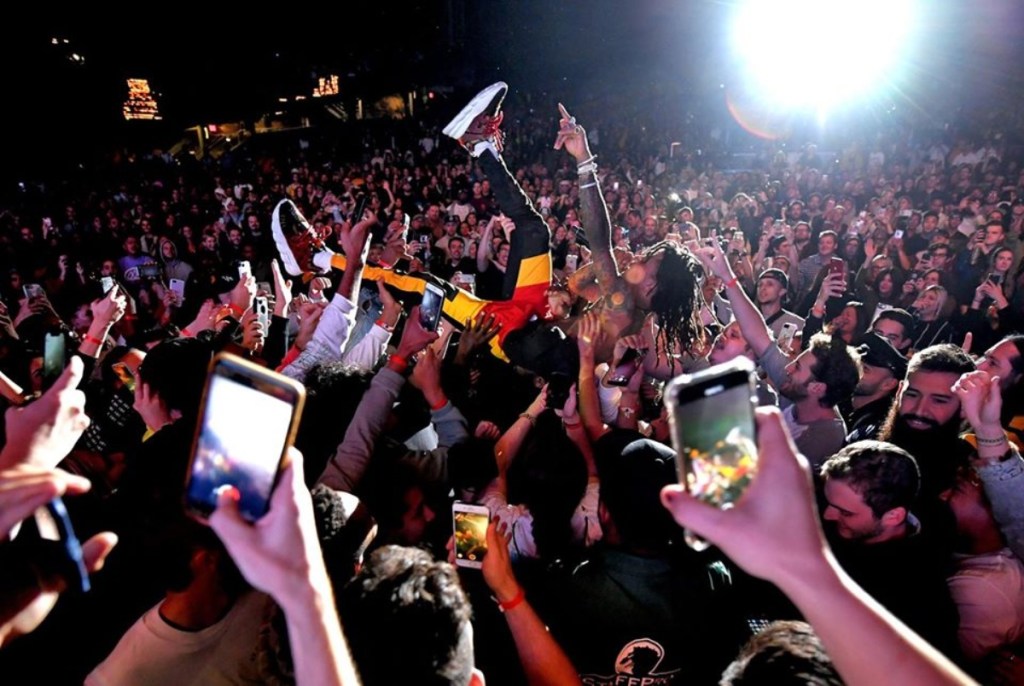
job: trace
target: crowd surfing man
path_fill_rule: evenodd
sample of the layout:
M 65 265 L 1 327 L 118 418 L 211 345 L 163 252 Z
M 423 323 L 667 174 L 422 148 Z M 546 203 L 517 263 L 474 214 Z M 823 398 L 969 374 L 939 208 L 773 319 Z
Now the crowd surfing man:
M 575 337 L 578 321 L 568 316 L 571 303 L 563 290 L 552 289 L 549 227 L 517 183 L 501 157 L 503 145 L 501 104 L 508 86 L 500 81 L 479 92 L 444 130 L 476 159 L 488 177 L 501 210 L 514 223 L 502 301 L 485 301 L 444 281 L 444 317 L 462 328 L 482 315 L 494 316 L 501 329 L 492 347 L 494 354 L 536 371 L 554 370 L 574 377 L 577 366 L 571 345 L 550 327 L 532 319 L 554 324 L 561 332 Z M 615 342 L 621 337 L 639 332 L 647 316 L 653 313 L 657 320 L 656 353 L 667 359 L 673 351 L 686 350 L 703 337 L 698 317 L 700 268 L 696 260 L 676 244 L 665 240 L 649 247 L 620 271 L 612 252 L 611 224 L 598 179 L 596 156 L 591 153 L 584 128 L 560 105 L 560 127 L 554 146 L 567 151 L 577 163 L 580 185 L 581 214 L 592 250 L 592 265 L 585 281 L 597 286 L 598 299 L 588 308 L 598 314 L 602 325 L 596 348 L 598 361 L 610 361 Z M 346 268 L 346 259 L 331 252 L 290 200 L 284 200 L 275 208 L 272 225 L 275 241 L 287 269 L 295 275 Z M 421 295 L 432 277 L 383 266 L 366 268 L 365 279 L 382 280 L 396 291 Z

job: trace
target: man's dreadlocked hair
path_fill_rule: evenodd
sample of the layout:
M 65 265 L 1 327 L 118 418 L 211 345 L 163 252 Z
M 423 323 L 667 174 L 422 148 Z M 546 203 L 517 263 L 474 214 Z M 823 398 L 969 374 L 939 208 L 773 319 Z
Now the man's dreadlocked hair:
M 674 242 L 663 241 L 652 246 L 643 254 L 647 260 L 660 252 L 665 255 L 656 275 L 657 288 L 651 302 L 651 311 L 657 315 L 659 328 L 656 344 L 659 354 L 670 360 L 673 347 L 677 345 L 680 352 L 692 349 L 694 344 L 704 344 L 704 331 L 699 315 L 702 296 L 700 286 L 703 275 L 703 269 L 695 257 Z

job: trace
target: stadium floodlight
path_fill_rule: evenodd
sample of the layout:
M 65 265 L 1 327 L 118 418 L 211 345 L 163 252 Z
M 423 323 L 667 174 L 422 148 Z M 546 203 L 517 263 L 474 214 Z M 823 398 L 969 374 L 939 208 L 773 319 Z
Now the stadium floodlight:
M 915 0 L 745 0 L 736 6 L 731 35 L 732 50 L 741 61 L 741 71 L 745 89 L 776 109 L 811 110 L 822 116 L 842 104 L 869 96 L 898 81 L 905 68 L 917 17 Z

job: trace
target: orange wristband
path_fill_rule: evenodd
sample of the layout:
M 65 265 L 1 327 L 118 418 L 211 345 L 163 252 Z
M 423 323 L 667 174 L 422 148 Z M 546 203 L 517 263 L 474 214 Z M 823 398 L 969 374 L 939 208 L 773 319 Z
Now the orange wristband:
M 431 406 L 431 411 L 438 411 L 445 407 L 448 403 L 448 399 L 444 396 L 441 401 Z
M 738 278 L 739 277 L 735 276 L 733 278 L 724 284 L 724 288 L 727 289 L 738 284 Z
M 387 364 L 394 372 L 403 373 L 408 368 L 409 364 L 407 359 L 403 356 L 397 354 L 397 353 L 390 356 Z
M 87 333 L 83 337 L 83 342 L 93 343 L 94 345 L 102 347 L 104 341 Z

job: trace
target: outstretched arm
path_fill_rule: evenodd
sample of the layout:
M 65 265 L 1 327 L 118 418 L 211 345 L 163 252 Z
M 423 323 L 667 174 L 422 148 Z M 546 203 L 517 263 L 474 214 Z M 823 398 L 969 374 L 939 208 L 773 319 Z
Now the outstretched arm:
M 554 145 L 555 149 L 564 148 L 577 162 L 579 175 L 581 210 L 581 219 L 591 246 L 594 273 L 602 293 L 606 295 L 618 290 L 622 286 L 611 248 L 610 218 L 599 185 L 595 157 L 590 151 L 585 131 L 560 103 L 559 108 L 561 116 L 559 132 Z
M 735 318 L 739 325 L 744 337 L 756 355 L 760 357 L 772 343 L 772 334 L 760 312 L 740 285 L 726 257 L 723 253 L 716 239 L 710 239 L 708 245 L 698 247 L 695 251 L 707 271 L 723 279 L 730 304 Z
M 532 686 L 562 686 L 580 683 L 576 669 L 529 602 L 513 573 L 506 539 L 498 530 L 499 523 L 491 520 L 486 533 L 488 554 L 484 558 L 482 571 L 484 578 L 502 609 L 528 683 Z
M 210 526 L 222 541 L 244 577 L 255 587 L 269 594 L 284 611 L 295 667 L 295 683 L 302 685 L 358 684 L 359 680 L 336 612 L 332 589 L 318 541 L 311 498 L 304 485 L 301 456 L 297 450 L 289 449 L 290 464 L 282 471 L 280 482 L 272 495 L 268 513 L 254 524 L 247 523 L 238 513 L 237 499 L 227 492 L 219 496 L 217 509 L 210 518 Z
M 716 545 L 747 572 L 773 582 L 792 600 L 820 637 L 842 679 L 851 686 L 886 683 L 927 684 L 972 684 L 971 679 L 868 595 L 838 566 L 824 538 L 816 509 L 809 466 L 797 452 L 780 413 L 775 409 L 758 409 L 757 417 L 760 457 L 757 477 L 735 507 L 725 511 L 697 501 L 680 486 L 666 486 L 661 499 L 679 524 L 686 526 Z M 864 659 L 865 650 L 871 650 L 871 659 Z

